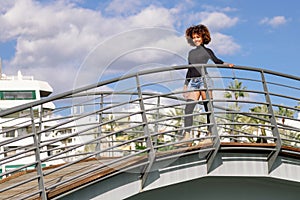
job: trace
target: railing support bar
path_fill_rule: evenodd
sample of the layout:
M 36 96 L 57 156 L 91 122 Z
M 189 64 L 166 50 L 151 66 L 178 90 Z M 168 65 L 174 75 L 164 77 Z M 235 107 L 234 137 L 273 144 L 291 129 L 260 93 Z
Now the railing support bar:
M 141 173 L 141 189 L 145 188 L 144 187 L 149 173 L 155 160 L 155 152 L 152 141 L 147 118 L 145 111 L 145 107 L 141 88 L 138 73 L 136 76 L 137 92 L 138 90 L 139 103 L 141 111 L 142 120 L 144 124 L 143 127 L 144 132 L 145 136 L 147 136 L 146 144 L 148 149 L 149 149 L 148 158 L 149 162 L 144 168 Z
M 276 140 L 275 142 L 276 146 L 276 150 L 271 152 L 268 158 L 268 172 L 270 173 L 273 169 L 276 160 L 277 160 L 279 152 L 280 152 L 282 144 L 281 145 L 281 140 L 279 132 L 278 127 L 274 113 L 273 107 L 268 89 L 265 77 L 263 70 L 261 71 L 261 75 L 263 86 L 265 93 L 265 97 L 267 104 L 268 111 L 271 116 L 270 117 L 270 121 L 273 126 L 271 129 L 272 129 L 272 133 L 275 138 L 276 136 Z
M 160 109 L 159 111 L 160 101 L 161 99 L 159 95 L 157 98 L 157 105 L 156 105 L 158 109 L 157 108 L 156 115 L 155 114 L 156 118 L 155 118 L 156 122 L 154 128 L 155 133 L 158 133 L 158 125 L 157 121 L 159 120 L 160 116 Z M 154 138 L 154 141 L 153 141 L 156 147 L 157 144 L 158 146 L 157 134 Z
M 34 115 L 33 109 L 31 106 L 30 110 L 31 122 L 32 126 L 32 130 L 34 134 L 33 137 L 34 145 L 36 149 L 35 150 L 35 156 L 37 164 L 36 165 L 37 173 L 39 177 L 38 180 L 39 188 L 41 192 L 40 196 L 42 200 L 47 200 L 47 196 L 44 183 L 44 178 L 42 169 L 42 165 L 40 157 L 40 151 L 39 146 L 40 142 L 39 137 L 37 134 L 37 131 L 35 126 Z
M 207 76 L 205 73 L 204 66 L 202 66 L 201 69 L 202 75 L 203 73 L 203 78 L 206 95 L 208 102 L 208 108 L 210 123 L 213 125 L 209 125 L 208 131 L 209 131 L 212 136 L 214 136 L 213 142 L 213 146 L 214 150 L 208 155 L 207 162 L 207 172 L 209 173 L 212 169 L 213 164 L 216 157 L 219 149 L 220 149 L 220 138 L 218 133 L 217 126 L 215 119 L 213 104 L 213 98 L 214 97 L 210 96 L 210 90 L 212 90 L 208 88 L 207 80 Z
M 101 150 L 101 139 L 99 139 L 96 144 L 96 148 L 95 148 L 97 152 L 100 152 Z M 100 102 L 100 110 L 103 110 L 104 101 L 104 97 L 102 93 L 101 95 Z M 101 125 L 98 127 L 97 134 L 97 138 L 100 138 L 102 135 L 102 127 Z M 99 116 L 99 124 L 101 124 L 102 124 L 103 120 L 103 116 L 102 112 L 100 112 L 98 118 Z M 101 157 L 100 154 L 96 154 L 96 156 L 95 154 L 96 158 L 100 158 Z

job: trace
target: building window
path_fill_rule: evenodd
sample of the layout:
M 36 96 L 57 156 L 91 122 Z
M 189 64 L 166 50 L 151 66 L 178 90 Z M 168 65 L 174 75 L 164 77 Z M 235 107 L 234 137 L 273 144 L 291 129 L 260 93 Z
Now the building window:
M 0 91 L 0 99 L 3 100 L 35 100 L 36 98 L 36 96 L 35 91 Z
M 11 138 L 15 137 L 15 130 L 10 130 L 12 131 L 8 131 L 4 133 L 4 137 L 6 138 L 11 137 Z
M 13 149 L 13 147 L 4 147 L 4 157 L 12 156 L 16 154 L 16 150 Z

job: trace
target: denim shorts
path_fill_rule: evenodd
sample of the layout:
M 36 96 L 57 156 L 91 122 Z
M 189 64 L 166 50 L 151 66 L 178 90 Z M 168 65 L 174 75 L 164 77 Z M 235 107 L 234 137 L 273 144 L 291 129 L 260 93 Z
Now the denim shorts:
M 204 77 L 199 77 L 191 79 L 191 83 L 190 84 L 191 88 L 196 89 L 205 89 L 204 84 Z M 213 88 L 213 82 L 211 78 L 210 77 L 206 75 L 207 86 L 209 89 Z

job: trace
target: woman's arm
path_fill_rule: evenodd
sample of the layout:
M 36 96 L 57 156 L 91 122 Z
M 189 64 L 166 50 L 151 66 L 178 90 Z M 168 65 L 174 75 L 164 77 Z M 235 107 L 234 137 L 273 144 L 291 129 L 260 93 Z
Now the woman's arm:
M 215 56 L 214 52 L 210 49 L 205 47 L 205 48 L 213 62 L 216 64 L 224 64 L 224 62 L 220 59 Z
M 205 47 L 211 58 L 215 64 L 222 64 L 230 66 L 228 67 L 232 67 L 235 65 L 231 63 L 226 63 L 224 62 L 220 59 L 215 56 L 214 52 L 210 49 Z

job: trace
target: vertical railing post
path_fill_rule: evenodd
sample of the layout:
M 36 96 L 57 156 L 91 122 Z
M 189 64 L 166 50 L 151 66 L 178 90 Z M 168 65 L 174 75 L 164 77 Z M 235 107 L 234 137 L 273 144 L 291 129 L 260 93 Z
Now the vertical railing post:
M 39 132 L 43 130 L 43 126 L 42 121 L 43 123 L 43 107 L 44 106 L 40 105 L 39 120 L 38 127 L 39 129 L 38 130 Z M 40 144 L 41 140 L 41 134 L 39 134 L 38 137 L 38 141 Z
M 155 118 L 155 122 L 156 120 L 154 128 L 155 133 L 158 133 L 158 122 L 160 115 L 159 111 L 160 101 L 160 96 L 158 96 L 157 99 L 157 106 L 156 104 L 157 108 Z M 158 144 L 157 141 L 158 143 L 157 139 L 157 135 L 154 137 L 154 141 L 153 141 L 156 146 Z
M 102 135 L 102 127 L 101 123 L 103 122 L 102 109 L 103 111 L 104 98 L 103 94 L 101 94 L 100 103 L 100 110 L 101 110 L 99 114 L 99 124 L 100 124 L 98 128 L 97 134 L 97 138 L 101 137 Z M 100 138 L 97 142 L 95 150 L 97 151 L 95 152 L 100 152 L 101 150 L 101 140 Z M 100 158 L 101 157 L 100 154 L 96 154 L 96 158 Z
M 281 149 L 281 140 L 279 132 L 278 127 L 273 109 L 273 107 L 268 89 L 264 73 L 265 72 L 261 71 L 261 75 L 265 97 L 269 114 L 271 115 L 270 120 L 272 126 L 271 127 L 273 136 L 275 137 L 276 150 L 271 152 L 268 158 L 268 168 L 269 174 L 273 169 L 273 167 L 276 160 Z
M 146 165 L 141 174 L 141 178 L 142 182 L 141 183 L 141 187 L 143 188 L 149 173 L 151 169 L 155 159 L 155 152 L 152 141 L 147 118 L 145 108 L 143 97 L 140 83 L 138 73 L 136 76 L 137 92 L 138 90 L 139 103 L 141 111 L 142 120 L 143 124 L 143 128 L 145 136 L 147 137 L 146 142 L 147 148 L 149 148 L 149 151 L 147 155 L 148 157 L 149 163 L 150 164 Z
M 204 85 L 206 96 L 207 97 L 206 102 L 208 99 L 208 113 L 210 121 L 210 124 L 207 126 L 210 127 L 208 131 L 210 131 L 212 136 L 214 136 L 213 142 L 213 146 L 214 150 L 208 155 L 207 162 L 207 171 L 210 172 L 212 168 L 213 163 L 220 147 L 220 138 L 218 133 L 217 126 L 215 118 L 213 103 L 213 97 L 210 96 L 209 90 L 211 90 L 214 88 L 209 89 L 208 87 L 207 80 L 207 75 L 205 74 L 205 70 L 203 65 L 201 68 L 201 72 L 203 77 Z
M 45 190 L 44 179 L 43 175 L 41 159 L 40 150 L 40 142 L 38 138 L 37 131 L 35 125 L 33 108 L 31 106 L 30 111 L 31 121 L 33 134 L 33 138 L 35 150 L 35 156 L 37 164 L 36 165 L 37 173 L 39 177 L 38 179 L 39 189 L 41 192 L 40 196 L 42 200 L 46 200 L 47 198 L 46 192 Z

